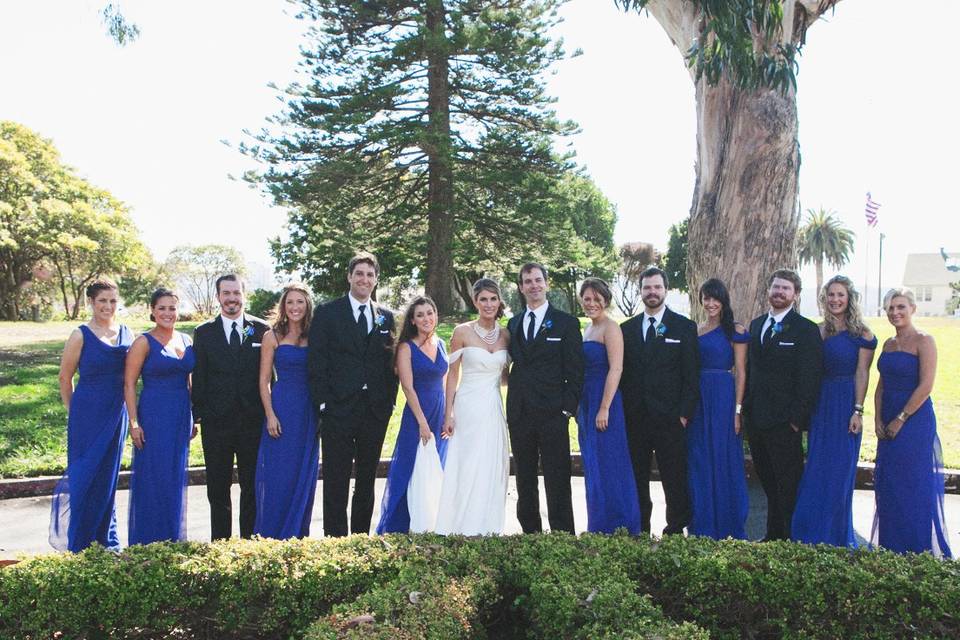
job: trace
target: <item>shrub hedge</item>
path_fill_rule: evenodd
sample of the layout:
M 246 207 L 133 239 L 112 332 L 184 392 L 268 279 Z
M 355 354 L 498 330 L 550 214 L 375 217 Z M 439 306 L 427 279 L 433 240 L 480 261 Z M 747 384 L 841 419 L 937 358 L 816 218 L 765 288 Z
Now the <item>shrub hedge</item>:
M 779 543 L 762 544 L 670 536 L 658 541 L 621 535 L 550 535 L 489 538 L 422 536 L 355 537 L 332 540 L 272 541 L 230 541 L 213 544 L 169 543 L 132 547 L 116 555 L 96 546 L 80 554 L 36 556 L 0 571 L 0 638 L 295 638 L 320 639 L 593 638 L 956 638 L 960 636 L 960 564 L 930 557 Z

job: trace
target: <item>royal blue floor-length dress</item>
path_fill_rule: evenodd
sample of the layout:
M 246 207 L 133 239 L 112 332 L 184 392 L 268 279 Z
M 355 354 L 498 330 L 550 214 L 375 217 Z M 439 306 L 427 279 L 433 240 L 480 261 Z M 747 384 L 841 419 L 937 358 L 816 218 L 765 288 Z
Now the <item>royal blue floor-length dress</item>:
M 413 473 L 419 439 L 419 425 L 409 406 L 405 406 L 388 474 L 387 483 L 381 504 L 381 515 L 376 530 L 377 534 L 401 532 L 409 532 L 410 518 L 407 502 L 407 488 Z M 437 446 L 441 464 L 445 463 L 448 440 L 440 438 L 445 412 L 445 397 L 443 381 L 448 369 L 448 360 L 443 341 L 439 340 L 435 359 L 431 359 L 412 341 L 407 342 L 410 348 L 414 387 L 419 403 L 434 436 L 432 440 Z
M 862 433 L 856 434 L 849 433 L 849 422 L 854 410 L 855 396 L 855 375 L 861 349 L 875 349 L 877 345 L 876 337 L 869 340 L 844 332 L 825 339 L 823 346 L 823 374 L 819 399 L 810 421 L 807 461 L 800 485 L 792 523 L 791 539 L 811 544 L 823 543 L 843 547 L 857 547 L 852 516 L 852 505 Z
M 609 366 L 605 344 L 595 341 L 584 341 L 584 383 L 577 417 L 579 441 L 584 472 L 587 513 L 587 531 L 610 534 L 620 527 L 635 535 L 639 535 L 641 514 L 627 440 L 621 393 L 617 389 L 610 407 L 607 428 L 601 432 L 596 427 L 596 416 L 601 404 Z
M 944 519 L 944 479 L 942 471 L 942 451 L 936 428 L 936 419 L 931 398 L 927 399 L 907 420 L 894 439 L 882 439 L 878 443 L 875 477 L 876 511 L 870 543 L 898 552 L 929 552 L 939 557 L 952 557 Z M 900 412 L 919 383 L 919 357 L 908 352 L 894 351 L 881 353 L 878 364 L 883 386 L 881 417 L 886 425 Z
M 114 347 L 99 339 L 87 325 L 80 325 L 83 341 L 78 367 L 80 376 L 71 400 L 67 423 L 67 470 L 55 488 L 52 500 L 49 542 L 57 550 L 81 551 L 95 542 L 109 549 L 119 549 L 115 510 L 115 494 L 128 421 L 123 395 L 123 379 L 126 354 L 133 340 L 133 334 L 126 326 L 120 325 L 117 343 Z
M 165 347 L 150 334 L 144 334 L 150 349 L 142 367 L 143 386 L 137 409 L 139 425 L 143 428 L 145 443 L 142 449 L 134 449 L 131 470 L 129 520 L 129 544 L 144 544 L 164 540 L 186 540 L 187 465 L 191 433 L 193 424 L 188 380 L 195 364 L 194 350 L 187 337 L 181 335 L 186 345 L 182 358 Z
M 743 438 L 734 431 L 736 393 L 734 374 L 730 371 L 734 365 L 734 352 L 731 342 L 748 343 L 751 336 L 747 333 L 739 334 L 735 332 L 729 339 L 721 326 L 698 338 L 701 364 L 700 381 L 700 402 L 695 415 L 687 429 L 688 459 L 688 485 L 693 513 L 688 529 L 689 534 L 721 539 L 728 538 L 746 539 L 745 524 L 749 509 L 744 463 Z
M 307 366 L 307 347 L 280 344 L 275 351 L 274 362 L 277 378 L 271 389 L 272 405 L 281 427 L 280 438 L 273 438 L 267 432 L 265 423 L 259 450 L 256 469 L 256 516 L 254 533 L 266 537 L 281 539 L 309 536 L 313 508 L 318 479 L 319 445 L 317 417 L 310 399 Z

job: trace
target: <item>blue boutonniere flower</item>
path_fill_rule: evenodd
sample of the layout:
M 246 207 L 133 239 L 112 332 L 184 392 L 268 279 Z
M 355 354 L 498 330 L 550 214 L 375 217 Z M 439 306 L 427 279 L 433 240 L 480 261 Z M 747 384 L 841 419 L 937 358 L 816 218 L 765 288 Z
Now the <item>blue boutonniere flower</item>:
M 255 332 L 253 325 L 248 325 L 244 327 L 241 336 L 241 343 L 250 337 L 253 337 Z
M 663 338 L 667 330 L 666 325 L 661 321 L 656 328 L 656 334 L 658 338 Z
M 775 336 L 783 332 L 790 327 L 784 326 L 780 322 L 776 322 L 772 328 L 772 332 L 771 337 Z
M 382 329 L 384 326 L 386 322 L 385 316 L 381 315 L 377 315 L 376 318 L 375 323 L 376 327 L 377 327 Z
M 553 325 L 552 320 L 550 319 L 546 319 L 543 324 L 543 327 L 547 329 L 551 329 Z

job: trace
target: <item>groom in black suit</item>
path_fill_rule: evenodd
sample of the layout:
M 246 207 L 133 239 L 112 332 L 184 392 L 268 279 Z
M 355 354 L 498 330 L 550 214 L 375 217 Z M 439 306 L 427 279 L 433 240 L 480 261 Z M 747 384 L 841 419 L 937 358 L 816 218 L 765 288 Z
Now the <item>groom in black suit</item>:
M 356 464 L 354 491 L 351 508 L 349 532 L 369 534 L 374 504 L 374 481 L 386 430 L 398 393 L 398 381 L 393 362 L 395 327 L 393 313 L 370 298 L 377 285 L 380 269 L 376 257 L 369 253 L 359 253 L 350 260 L 347 275 L 349 294 L 326 304 L 318 309 L 311 324 L 308 353 L 311 398 L 321 418 L 323 497 L 323 523 L 325 536 L 344 536 L 348 534 L 347 509 L 351 471 Z
M 769 311 L 753 320 L 750 325 L 751 341 L 749 346 L 747 385 L 743 408 L 746 428 L 755 469 L 764 489 L 768 503 L 766 540 L 789 539 L 794 508 L 803 470 L 802 431 L 808 429 L 810 417 L 819 394 L 821 374 L 822 340 L 817 325 L 801 315 L 792 307 L 802 288 L 799 275 L 792 270 L 782 269 L 771 274 L 768 283 Z
M 509 319 L 508 330 L 511 336 L 509 350 L 513 362 L 508 381 L 507 412 L 510 440 L 516 468 L 516 481 L 518 496 L 517 515 L 524 534 L 542 531 L 539 501 L 538 464 L 542 464 L 547 501 L 550 530 L 575 533 L 570 481 L 571 469 L 568 424 L 570 418 L 576 415 L 583 383 L 584 365 L 579 321 L 573 316 L 553 307 L 545 300 L 548 287 L 546 269 L 538 263 L 528 263 L 521 268 L 519 287 L 526 301 L 524 312 Z
M 641 275 L 641 294 L 645 307 L 644 313 L 626 321 L 621 325 L 624 339 L 624 367 L 620 385 L 623 399 L 628 442 L 641 510 L 641 529 L 650 532 L 652 504 L 649 487 L 652 456 L 655 451 L 666 501 L 666 527 L 663 534 L 682 534 L 692 515 L 687 482 L 687 448 L 686 427 L 695 414 L 699 400 L 699 354 L 696 323 L 666 307 L 665 300 L 668 284 L 666 274 L 657 267 L 649 267 Z
M 264 320 L 244 313 L 245 291 L 243 279 L 234 274 L 226 274 L 216 280 L 216 291 L 221 310 L 218 316 L 198 326 L 194 332 L 195 367 L 192 374 L 192 400 L 194 421 L 199 423 L 206 470 L 207 495 L 211 511 L 211 535 L 213 540 L 228 538 L 232 535 L 232 506 L 230 492 L 235 457 L 240 487 L 240 535 L 246 538 L 252 537 L 256 514 L 254 487 L 255 469 L 264 417 L 264 412 L 259 393 L 260 346 L 264 335 L 270 328 Z

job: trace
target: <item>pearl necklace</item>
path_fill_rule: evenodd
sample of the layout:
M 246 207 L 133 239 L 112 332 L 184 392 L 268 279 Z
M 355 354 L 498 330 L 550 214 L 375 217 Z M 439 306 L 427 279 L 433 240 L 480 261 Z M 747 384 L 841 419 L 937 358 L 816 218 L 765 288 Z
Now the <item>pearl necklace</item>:
M 475 332 L 483 342 L 489 345 L 495 344 L 499 338 L 500 328 L 499 324 L 495 322 L 493 328 L 488 331 L 481 329 L 479 322 L 475 322 L 473 326 Z

